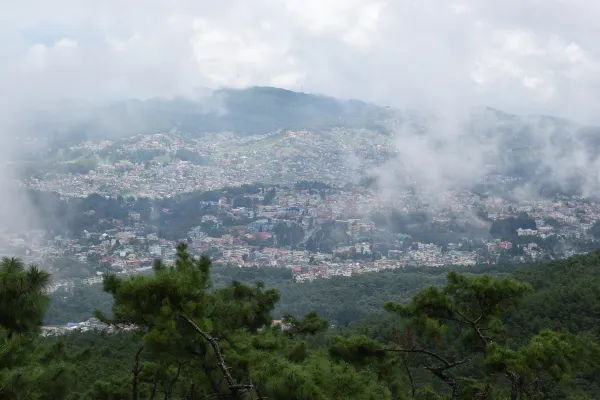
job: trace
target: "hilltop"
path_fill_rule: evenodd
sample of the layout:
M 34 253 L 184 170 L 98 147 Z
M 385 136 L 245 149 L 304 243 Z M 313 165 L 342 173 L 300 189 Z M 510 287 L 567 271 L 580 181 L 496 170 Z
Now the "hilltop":
M 537 115 L 516 115 L 489 108 L 475 109 L 462 118 L 448 120 L 420 111 L 400 110 L 356 100 L 348 100 L 269 87 L 251 87 L 244 89 L 222 89 L 188 98 L 157 98 L 146 100 L 125 100 L 103 105 L 96 105 L 75 101 L 65 101 L 33 119 L 33 130 L 50 141 L 30 156 L 15 156 L 17 164 L 30 163 L 39 171 L 85 173 L 106 162 L 114 163 L 122 160 L 159 162 L 167 167 L 172 160 L 191 160 L 202 169 L 203 182 L 214 182 L 223 176 L 232 175 L 237 181 L 218 182 L 221 186 L 252 182 L 258 179 L 276 181 L 320 180 L 342 183 L 358 178 L 376 178 L 381 171 L 368 171 L 385 163 L 385 172 L 392 171 L 406 182 L 423 183 L 437 188 L 446 180 L 454 188 L 471 188 L 489 176 L 502 176 L 499 192 L 503 195 L 524 184 L 535 186 L 535 190 L 549 197 L 559 190 L 571 194 L 594 194 L 599 189 L 595 171 L 600 145 L 600 128 L 585 126 L 563 119 Z M 490 192 L 490 184 L 475 189 L 480 193 Z M 213 174 L 222 167 L 229 171 Z M 87 142 L 109 141 L 102 145 Z M 38 165 L 44 162 L 60 166 Z M 140 157 L 140 145 L 145 153 Z
M 280 130 L 327 130 L 335 127 L 364 128 L 385 131 L 385 121 L 394 115 L 389 107 L 383 107 L 357 100 L 343 100 L 321 95 L 302 93 L 271 87 L 252 87 L 244 89 L 221 89 L 194 97 L 156 98 L 145 100 L 124 100 L 105 105 L 87 105 L 73 101 L 61 103 L 54 115 L 48 114 L 36 123 L 48 132 L 48 122 L 57 134 L 56 138 L 74 141 L 96 138 L 120 138 L 142 133 L 155 133 L 168 131 L 175 127 L 182 131 L 196 135 L 205 133 L 226 131 L 248 135 L 263 134 Z M 73 123 L 67 124 L 58 115 L 71 112 L 78 116 Z

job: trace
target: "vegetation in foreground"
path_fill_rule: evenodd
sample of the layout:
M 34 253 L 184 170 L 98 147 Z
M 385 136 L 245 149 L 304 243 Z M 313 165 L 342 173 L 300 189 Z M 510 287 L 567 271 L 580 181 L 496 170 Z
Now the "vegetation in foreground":
M 596 343 L 599 301 L 597 275 L 581 276 L 583 272 L 599 265 L 600 253 L 532 267 L 530 271 L 516 274 L 529 284 L 510 277 L 473 276 L 450 271 L 444 285 L 426 287 L 405 303 L 386 302 L 386 314 L 373 316 L 363 323 L 327 333 L 329 323 L 312 311 L 299 318 L 286 314 L 281 325 L 272 323 L 272 314 L 280 297 L 277 290 L 266 288 L 263 283 L 243 284 L 235 281 L 223 286 L 213 287 L 210 277 L 211 261 L 206 257 L 195 259 L 189 254 L 185 244 L 179 244 L 176 262 L 172 267 L 156 260 L 153 275 L 122 279 L 112 275 L 105 279 L 104 290 L 114 298 L 110 317 L 98 311 L 97 316 L 117 328 L 117 333 L 86 332 L 45 339 L 38 335 L 49 300 L 43 293 L 50 276 L 32 266 L 26 268 L 19 259 L 4 259 L 0 266 L 0 322 L 2 339 L 0 357 L 0 398 L 9 399 L 450 399 L 581 399 L 597 397 L 600 348 Z M 544 324 L 545 318 L 565 318 L 564 312 L 578 306 L 574 323 Z M 555 309 L 540 310 L 539 303 L 552 293 L 566 303 L 547 302 Z M 544 276 L 545 271 L 551 278 L 562 277 L 581 286 L 566 288 Z

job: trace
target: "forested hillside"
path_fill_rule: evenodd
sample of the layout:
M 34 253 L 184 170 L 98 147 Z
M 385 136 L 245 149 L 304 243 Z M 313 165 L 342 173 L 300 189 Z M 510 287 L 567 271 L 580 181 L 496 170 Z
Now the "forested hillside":
M 37 115 L 33 120 L 31 131 L 55 132 L 54 138 L 57 143 L 72 142 L 97 138 L 123 138 L 143 132 L 152 133 L 170 131 L 174 126 L 191 134 L 198 135 L 211 132 L 230 131 L 243 134 L 264 134 L 282 129 L 328 130 L 334 127 L 385 129 L 382 123 L 394 115 L 391 109 L 355 100 L 341 100 L 326 96 L 296 92 L 272 87 L 252 87 L 244 89 L 234 89 L 226 88 L 185 98 L 156 98 L 145 100 L 124 100 L 105 105 L 90 105 L 83 102 L 64 102 L 59 104 L 55 110 Z M 71 115 L 69 122 L 57 119 L 55 115 Z
M 266 287 L 278 290 L 281 297 L 273 312 L 274 318 L 281 318 L 285 313 L 302 316 L 310 311 L 316 311 L 333 325 L 344 326 L 359 321 L 366 317 L 383 312 L 382 306 L 388 300 L 403 302 L 407 301 L 420 290 L 431 285 L 442 286 L 448 272 L 454 270 L 474 276 L 485 274 L 498 277 L 510 274 L 520 267 L 516 265 L 482 265 L 474 267 L 413 268 L 398 269 L 369 273 L 348 277 L 334 277 L 330 279 L 299 283 L 295 282 L 291 270 L 286 268 L 269 268 L 222 266 L 212 266 L 211 277 L 213 284 L 217 287 L 225 286 L 233 280 L 249 284 L 259 281 L 264 282 Z M 63 325 L 69 322 L 83 321 L 91 316 L 96 308 L 108 313 L 112 305 L 112 297 L 103 291 L 101 286 L 80 285 L 71 290 L 55 292 L 50 296 L 51 300 L 44 322 L 48 325 Z M 349 303 L 349 297 L 356 300 Z
M 564 260 L 521 267 L 490 267 L 487 271 L 467 270 L 458 271 L 437 270 L 426 273 L 415 270 L 394 271 L 290 286 L 283 270 L 268 276 L 261 270 L 245 271 L 238 277 L 248 281 L 262 278 L 287 290 L 283 293 L 260 282 L 249 284 L 226 280 L 226 271 L 212 271 L 210 258 L 192 259 L 184 243 L 180 245 L 173 268 L 156 261 L 153 274 L 131 278 L 107 277 L 103 289 L 112 302 L 111 313 L 96 312 L 98 318 L 115 327 L 115 333 L 86 332 L 54 337 L 39 337 L 39 330 L 50 300 L 43 294 L 50 277 L 34 267 L 26 267 L 17 259 L 4 259 L 0 267 L 0 310 L 3 341 L 0 356 L 0 397 L 8 399 L 262 399 L 594 399 L 600 392 L 599 308 L 600 304 L 600 252 Z M 279 313 L 285 313 L 282 324 L 272 324 L 279 301 Z M 315 307 L 320 313 L 307 311 Z

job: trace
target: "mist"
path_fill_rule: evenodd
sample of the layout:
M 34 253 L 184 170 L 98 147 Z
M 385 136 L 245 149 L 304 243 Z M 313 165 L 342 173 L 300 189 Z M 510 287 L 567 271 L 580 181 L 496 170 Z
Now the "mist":
M 573 191 L 586 197 L 596 195 L 600 189 L 600 181 L 598 177 L 598 141 L 600 137 L 600 129 L 538 115 L 520 115 L 500 113 L 491 109 L 474 109 L 468 114 L 454 114 L 442 113 L 440 117 L 430 117 L 425 125 L 419 125 L 417 130 L 410 122 L 410 118 L 392 132 L 391 151 L 394 155 L 390 160 L 367 171 L 367 175 L 376 178 L 384 198 L 392 196 L 395 191 L 414 187 L 431 202 L 438 196 L 452 190 L 469 189 L 495 175 L 501 175 L 515 179 L 519 188 L 519 199 L 531 199 L 539 195 L 540 189 L 546 184 L 554 184 L 558 190 Z
M 145 129 L 146 117 L 137 113 L 136 102 L 159 97 L 193 99 L 210 113 L 225 115 L 228 111 L 208 93 L 223 87 L 272 86 L 345 98 L 356 98 L 398 108 L 404 119 L 393 131 L 389 149 L 396 156 L 367 173 L 377 179 L 383 198 L 393 198 L 414 187 L 432 203 L 452 189 L 469 187 L 525 158 L 530 181 L 549 175 L 560 187 L 568 187 L 574 176 L 579 176 L 583 195 L 596 195 L 599 191 L 598 162 L 592 148 L 597 132 L 584 127 L 600 124 L 600 103 L 594 101 L 600 81 L 599 44 L 593 39 L 600 6 L 582 1 L 462 1 L 453 3 L 371 0 L 334 1 L 304 0 L 242 2 L 230 0 L 213 4 L 183 0 L 172 2 L 103 2 L 59 0 L 51 5 L 30 1 L 9 4 L 3 9 L 0 48 L 4 61 L 0 67 L 0 164 L 4 165 L 24 150 L 24 138 L 52 138 L 47 126 L 76 127 L 89 116 L 90 109 L 117 101 L 131 102 L 125 117 L 138 132 Z M 37 219 L 28 203 L 9 190 L 4 192 L 4 218 L 10 226 L 28 225 Z M 96 128 L 106 133 L 122 129 L 124 120 L 96 119 Z M 5 167 L 0 175 L 3 187 L 17 178 Z M 576 123 L 550 122 L 540 114 L 563 117 Z M 535 196 L 535 190 L 520 189 L 517 196 Z M 485 107 L 517 114 L 515 119 Z M 363 162 L 354 158 L 352 169 Z

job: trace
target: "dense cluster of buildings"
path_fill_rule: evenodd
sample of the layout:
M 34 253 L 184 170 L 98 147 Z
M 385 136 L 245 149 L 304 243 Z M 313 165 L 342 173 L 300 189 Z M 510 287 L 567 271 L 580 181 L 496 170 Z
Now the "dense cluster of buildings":
M 305 131 L 295 132 L 279 132 L 258 136 L 242 136 L 229 133 L 212 133 L 197 140 L 174 132 L 154 135 L 143 135 L 120 142 L 88 142 L 69 148 L 79 156 L 66 162 L 74 162 L 83 157 L 97 160 L 97 167 L 86 174 L 55 174 L 49 171 L 46 175 L 29 178 L 25 183 L 29 187 L 45 191 L 54 191 L 71 196 L 86 196 L 93 193 L 110 195 L 125 194 L 152 197 L 167 197 L 188 192 L 208 190 L 254 182 L 292 183 L 301 180 L 317 180 L 327 182 L 345 182 L 352 178 L 359 166 L 348 162 L 347 155 L 355 153 L 356 149 L 368 149 L 376 153 L 385 147 L 385 137 L 366 131 L 334 130 L 326 134 Z M 187 151 L 198 155 L 202 162 L 178 156 L 180 151 Z
M 53 336 L 60 335 L 75 331 L 83 332 L 94 331 L 99 331 L 112 333 L 116 331 L 126 331 L 136 328 L 132 325 L 128 326 L 120 325 L 117 327 L 107 324 L 94 317 L 92 317 L 85 321 L 79 322 L 70 322 L 65 325 L 58 325 L 54 326 L 50 325 L 42 326 L 42 336 Z
M 212 210 L 201 218 L 201 224 L 182 234 L 178 240 L 169 240 L 145 232 L 147 221 L 141 221 L 139 214 L 131 212 L 127 220 L 113 221 L 117 227 L 103 232 L 84 232 L 80 238 L 56 237 L 50 241 L 41 242 L 42 232 L 33 230 L 28 237 L 12 237 L 9 233 L 0 238 L 8 249 L 20 249 L 26 261 L 43 265 L 62 278 L 53 283 L 50 291 L 74 285 L 100 283 L 104 272 L 139 273 L 150 270 L 154 259 L 161 258 L 167 262 L 174 260 L 176 243 L 185 240 L 194 254 L 209 254 L 215 263 L 247 267 L 275 267 L 290 268 L 298 281 L 337 275 L 349 275 L 390 268 L 413 266 L 473 265 L 498 262 L 500 258 L 514 262 L 543 259 L 548 252 L 544 245 L 546 240 L 554 239 L 558 243 L 589 237 L 589 230 L 600 217 L 600 206 L 578 199 L 556 202 L 541 200 L 513 203 L 497 198 L 482 199 L 466 191 L 448 192 L 444 206 L 423 205 L 414 194 L 400 193 L 384 205 L 374 190 L 362 188 L 334 192 L 321 196 L 313 190 L 297 190 L 292 188 L 279 190 L 270 205 L 257 204 L 252 207 L 233 207 L 230 198 L 222 198 L 217 202 L 209 202 Z M 373 214 L 391 208 L 404 212 L 426 212 L 429 217 L 428 226 L 444 232 L 450 224 L 470 224 L 488 232 L 493 221 L 510 218 L 526 212 L 536 223 L 536 229 L 517 229 L 514 242 L 494 239 L 487 234 L 479 236 L 458 235 L 453 242 L 435 244 L 422 239 L 417 240 L 408 233 L 391 232 L 374 221 Z M 312 249 L 306 244 L 327 224 L 334 225 L 343 236 L 326 251 Z M 78 261 L 87 268 L 87 277 L 72 278 L 65 275 L 53 261 L 61 257 L 68 257 Z M 281 243 L 286 227 L 300 227 L 302 234 L 292 245 Z M 475 208 L 487 212 L 487 220 L 472 215 Z M 561 255 L 567 256 L 576 250 L 563 247 Z M 219 235 L 211 235 L 208 227 L 219 227 Z M 263 194 L 246 195 L 260 202 Z M 226 227 L 224 219 L 230 220 Z
M 588 236 L 594 223 L 600 219 L 600 205 L 577 198 L 554 201 L 546 199 L 514 201 L 474 193 L 467 190 L 451 190 L 427 195 L 427 199 L 412 190 L 388 189 L 384 192 L 355 185 L 343 190 L 324 193 L 320 191 L 294 189 L 294 182 L 309 180 L 338 184 L 356 180 L 357 172 L 365 167 L 364 160 L 376 160 L 390 148 L 386 137 L 367 131 L 334 130 L 326 133 L 298 132 L 281 132 L 249 137 L 223 133 L 207 135 L 200 142 L 175 132 L 152 135 L 143 135 L 120 142 L 84 143 L 69 149 L 97 159 L 98 167 L 86 174 L 51 174 L 28 179 L 26 186 L 40 190 L 55 191 L 65 196 L 85 196 L 90 194 L 168 197 L 183 193 L 258 182 L 285 184 L 289 189 L 279 189 L 271 204 L 262 205 L 263 194 L 250 195 L 253 207 L 236 207 L 231 198 L 222 198 L 213 204 L 215 211 L 202 216 L 200 225 L 181 235 L 195 254 L 209 253 L 215 262 L 239 266 L 282 267 L 292 269 L 298 281 L 409 266 L 471 265 L 497 262 L 503 256 L 514 262 L 541 259 L 550 255 L 543 242 L 552 239 L 565 244 Z M 173 261 L 177 240 L 167 240 L 145 230 L 146 221 L 141 221 L 138 213 L 130 213 L 129 218 L 112 222 L 116 228 L 101 232 L 84 232 L 81 237 L 57 237 L 49 241 L 41 241 L 34 231 L 28 237 L 0 236 L 7 254 L 18 247 L 26 260 L 54 268 L 52 260 L 66 256 L 77 260 L 89 267 L 88 276 L 77 280 L 85 284 L 97 284 L 106 271 L 136 273 L 148 270 L 155 258 Z M 376 223 L 373 216 L 391 210 L 404 214 L 425 213 L 432 232 L 450 232 L 457 226 L 476 227 L 486 234 L 456 236 L 451 242 L 443 243 L 415 237 L 409 232 L 398 232 Z M 491 238 L 489 232 L 492 222 L 518 216 L 524 212 L 535 221 L 535 229 L 517 229 L 516 242 Z M 326 223 L 333 223 L 343 236 L 323 252 L 307 245 Z M 289 227 L 300 227 L 303 237 L 285 242 L 280 231 L 282 223 Z M 176 155 L 183 150 L 199 155 L 203 161 L 183 160 Z M 50 290 L 73 284 L 75 280 L 63 275 Z M 566 245 L 561 247 L 559 256 L 567 256 L 578 250 Z M 492 177 L 482 183 L 507 182 L 511 177 Z M 349 160 L 347 154 L 362 154 L 364 158 Z M 211 234 L 207 226 L 219 227 L 219 234 Z M 224 219 L 240 222 L 226 225 Z

